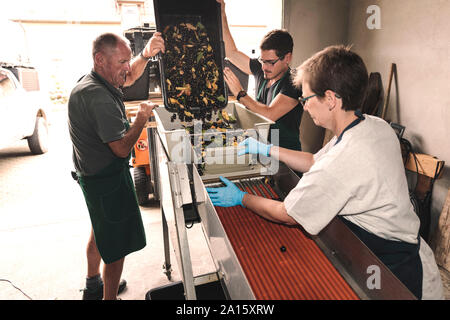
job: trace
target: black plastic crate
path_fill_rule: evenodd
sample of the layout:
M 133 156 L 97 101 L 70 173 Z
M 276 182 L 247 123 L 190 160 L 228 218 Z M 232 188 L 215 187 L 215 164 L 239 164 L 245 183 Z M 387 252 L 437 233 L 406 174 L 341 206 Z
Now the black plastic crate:
M 196 23 L 199 21 L 204 25 L 207 31 L 211 46 L 214 52 L 215 58 L 215 62 L 219 69 L 219 91 L 226 99 L 219 105 L 213 106 L 218 109 L 224 108 L 228 102 L 228 91 L 224 79 L 223 72 L 225 55 L 223 42 L 220 4 L 215 0 L 191 0 L 187 1 L 171 0 L 154 0 L 154 6 L 157 31 L 161 32 L 168 26 L 175 25 L 179 23 Z M 177 112 L 176 108 L 171 108 L 168 102 L 167 91 L 166 74 L 165 69 L 164 60 L 161 56 L 159 60 L 161 77 L 161 87 L 165 105 L 170 112 Z M 190 106 L 191 110 L 195 110 L 196 106 Z

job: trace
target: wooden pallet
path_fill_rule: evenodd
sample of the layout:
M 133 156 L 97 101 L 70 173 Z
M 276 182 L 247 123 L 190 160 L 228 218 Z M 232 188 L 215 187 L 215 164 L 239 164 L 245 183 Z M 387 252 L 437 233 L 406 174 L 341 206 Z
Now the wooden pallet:
M 445 162 L 434 157 L 430 155 L 424 154 L 414 153 L 410 153 L 405 166 L 409 171 L 417 172 L 422 175 L 435 179 L 441 178 L 443 170 L 441 170 Z M 417 165 L 415 164 L 417 160 Z

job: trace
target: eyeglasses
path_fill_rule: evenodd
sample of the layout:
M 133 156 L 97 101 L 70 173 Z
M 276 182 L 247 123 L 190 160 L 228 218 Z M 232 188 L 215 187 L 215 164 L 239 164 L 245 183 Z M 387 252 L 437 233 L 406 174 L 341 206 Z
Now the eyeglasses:
M 307 102 L 309 99 L 314 97 L 318 95 L 316 94 L 310 96 L 303 98 L 304 97 L 299 97 L 298 99 L 302 105 L 303 106 L 305 106 Z
M 260 57 L 259 56 L 258 61 L 262 64 L 268 64 L 272 66 L 276 64 L 279 61 L 285 58 L 284 54 L 283 56 L 278 58 L 279 59 L 273 60 L 264 60 Z
M 309 99 L 313 97 L 317 96 L 319 95 L 316 94 L 309 96 L 305 98 L 301 97 L 298 98 L 298 99 L 302 105 L 304 107 Z M 336 98 L 341 99 L 343 98 L 339 95 L 340 94 L 335 93 Z

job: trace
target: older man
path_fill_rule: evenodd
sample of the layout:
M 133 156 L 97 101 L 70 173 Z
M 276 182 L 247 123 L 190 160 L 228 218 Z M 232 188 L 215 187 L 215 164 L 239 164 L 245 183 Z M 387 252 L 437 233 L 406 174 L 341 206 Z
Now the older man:
M 93 43 L 93 70 L 79 81 L 71 93 L 68 106 L 69 129 L 73 147 L 73 159 L 79 184 L 84 195 L 92 225 L 92 231 L 87 247 L 87 274 L 86 287 L 83 291 L 83 300 L 100 299 L 116 299 L 118 292 L 124 289 L 126 281 L 120 282 L 125 256 L 130 253 L 142 249 L 146 244 L 144 229 L 129 168 L 130 153 L 151 113 L 154 106 L 151 102 L 141 103 L 134 122 L 131 126 L 127 121 L 121 88 L 130 85 L 141 76 L 149 58 L 164 50 L 164 41 L 159 33 L 155 33 L 141 54 L 132 60 L 130 47 L 126 39 L 111 33 L 106 33 L 99 36 Z M 102 259 L 104 263 L 103 272 L 103 281 L 100 275 L 100 263 Z

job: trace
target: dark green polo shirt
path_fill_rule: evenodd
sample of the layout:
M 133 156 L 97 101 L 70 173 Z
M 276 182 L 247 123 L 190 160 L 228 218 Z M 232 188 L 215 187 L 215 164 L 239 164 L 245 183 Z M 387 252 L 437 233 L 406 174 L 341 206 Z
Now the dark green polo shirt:
M 267 80 L 264 79 L 264 75 L 261 63 L 256 59 L 250 59 L 249 67 L 255 78 L 256 90 L 256 100 L 268 106 L 269 106 L 273 99 L 280 93 L 294 99 L 297 99 L 302 96 L 302 90 L 294 87 L 290 75 L 290 69 L 283 77 L 268 88 L 266 86 Z M 299 102 L 298 105 L 274 122 L 276 123 L 270 127 L 271 131 L 268 138 L 270 142 L 281 147 L 301 151 L 300 137 L 299 139 L 300 132 L 299 128 L 303 112 L 303 107 Z M 272 140 L 272 130 L 278 130 L 279 138 L 279 142 Z
M 72 91 L 69 99 L 68 108 L 69 133 L 73 144 L 73 160 L 75 168 L 81 175 L 89 176 L 97 173 L 110 164 L 113 160 L 117 158 L 109 148 L 108 143 L 123 138 L 126 132 L 126 128 L 125 123 L 127 122 L 122 91 L 114 87 L 93 70 L 79 81 Z

